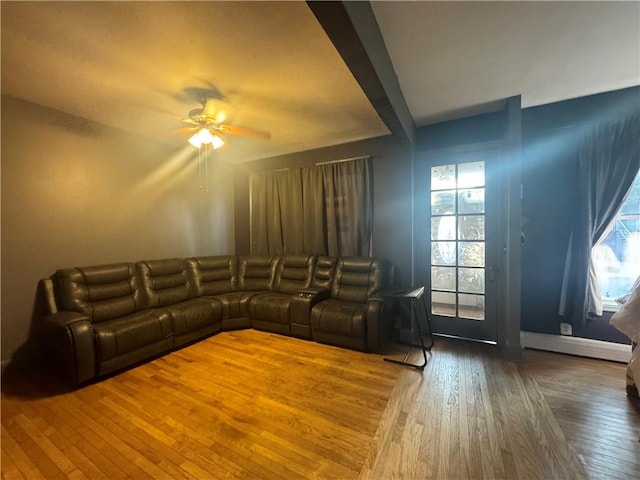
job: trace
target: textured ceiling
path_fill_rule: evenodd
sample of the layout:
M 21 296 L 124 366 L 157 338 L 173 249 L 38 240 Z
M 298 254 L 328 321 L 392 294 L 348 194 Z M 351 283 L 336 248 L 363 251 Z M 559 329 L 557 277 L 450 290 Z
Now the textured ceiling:
M 640 1 L 553 2 L 539 1 L 500 2 L 371 2 L 409 110 L 418 126 L 490 110 L 502 99 L 521 94 L 523 108 L 633 86 L 640 84 Z
M 269 140 L 229 137 L 219 154 L 226 161 L 235 163 L 379 136 L 389 132 L 305 2 L 1 2 L 2 93 L 164 142 L 184 145 L 187 135 L 175 132 L 190 109 L 199 106 L 193 89 L 210 88 L 218 91 L 224 100 L 228 123 L 269 131 L 273 137 Z M 640 2 L 371 2 L 407 105 L 417 126 L 495 109 L 505 97 L 521 94 L 523 107 L 537 105 L 640 84 Z
M 197 99 L 191 93 L 194 88 L 213 88 L 222 95 L 227 112 L 227 123 L 269 131 L 273 137 L 269 140 L 230 137 L 220 152 L 221 158 L 234 163 L 379 136 L 389 133 L 305 2 L 2 2 L 2 93 L 168 143 L 185 144 L 188 135 L 175 132 L 190 109 L 198 107 Z

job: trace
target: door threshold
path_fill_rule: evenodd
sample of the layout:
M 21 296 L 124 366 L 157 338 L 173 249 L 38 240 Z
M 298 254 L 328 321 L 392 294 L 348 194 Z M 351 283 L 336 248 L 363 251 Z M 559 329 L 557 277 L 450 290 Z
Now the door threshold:
M 453 335 L 438 333 L 433 332 L 434 337 L 435 336 L 448 338 L 467 341 L 492 345 L 497 345 L 497 341 L 486 340 L 476 339 Z

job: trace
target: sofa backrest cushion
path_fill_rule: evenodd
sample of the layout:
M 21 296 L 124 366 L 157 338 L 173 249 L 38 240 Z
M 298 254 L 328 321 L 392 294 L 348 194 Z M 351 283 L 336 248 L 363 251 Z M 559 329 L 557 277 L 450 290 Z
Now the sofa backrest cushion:
M 236 290 L 237 286 L 237 257 L 232 255 L 227 255 L 223 256 L 218 256 L 196 257 L 186 259 L 187 266 L 190 277 L 194 287 L 195 295 L 199 296 L 206 295 L 214 295 L 226 293 Z
M 272 290 L 279 257 L 275 256 L 255 256 L 242 256 L 238 258 L 238 289 L 245 291 L 257 291 Z
M 149 260 L 136 263 L 141 283 L 141 289 L 148 308 L 156 308 L 174 304 L 188 299 L 193 297 L 193 293 L 189 277 L 187 273 L 185 261 L 179 257 L 174 259 Z
M 293 294 L 304 288 L 309 287 L 311 283 L 315 262 L 315 255 L 311 254 L 286 254 L 280 257 L 277 268 L 273 289 L 281 293 Z
M 311 285 L 313 287 L 330 289 L 331 288 L 337 262 L 337 257 L 321 256 L 317 258 Z
M 388 272 L 384 261 L 378 259 L 363 257 L 344 257 L 339 259 L 337 264 L 331 291 L 331 297 L 338 300 L 362 303 L 367 302 L 369 298 L 373 296 L 386 287 Z
M 88 316 L 92 322 L 98 322 L 119 317 L 133 313 L 141 307 L 140 290 L 133 263 L 118 263 L 96 266 L 60 269 L 53 275 L 53 281 L 60 310 L 79 312 Z

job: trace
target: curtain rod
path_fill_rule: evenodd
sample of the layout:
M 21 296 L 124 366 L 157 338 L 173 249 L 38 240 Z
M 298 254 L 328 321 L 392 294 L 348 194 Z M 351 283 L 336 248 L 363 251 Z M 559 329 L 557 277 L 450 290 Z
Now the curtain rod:
M 291 169 L 287 167 L 288 168 L 283 168 L 272 170 L 265 170 L 251 173 L 249 176 L 257 175 L 262 174 L 269 173 L 273 173 L 289 171 Z
M 323 162 L 315 163 L 314 166 L 318 166 L 345 162 L 368 158 L 379 158 L 382 156 L 370 155 L 361 156 L 342 159 Z M 288 167 L 286 168 L 281 168 L 279 169 L 262 171 L 253 173 L 253 175 L 264 173 L 271 173 L 282 172 L 292 170 Z
M 354 157 L 343 159 L 335 160 L 323 162 L 315 163 L 314 165 L 316 166 L 330 164 L 340 163 L 344 162 L 351 161 L 368 158 L 376 158 L 375 156 L 371 155 L 368 155 L 364 156 Z

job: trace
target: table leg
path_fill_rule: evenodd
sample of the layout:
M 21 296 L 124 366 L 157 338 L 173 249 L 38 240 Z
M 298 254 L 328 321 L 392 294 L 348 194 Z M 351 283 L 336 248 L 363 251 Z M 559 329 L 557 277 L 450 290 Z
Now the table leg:
M 419 319 L 418 318 L 415 303 L 415 299 L 411 299 L 411 320 L 414 321 L 419 333 L 420 346 L 415 346 L 416 347 L 421 349 L 423 356 L 423 364 L 415 364 L 407 362 L 406 359 L 411 351 L 407 352 L 407 355 L 403 361 L 388 358 L 384 358 L 384 361 L 412 367 L 423 371 L 427 364 L 427 358 L 426 354 L 427 348 L 424 344 L 423 334 Z M 431 343 L 427 350 L 430 350 L 433 345 L 433 337 L 428 316 L 427 314 L 427 320 L 430 332 L 431 339 Z M 425 309 L 425 313 L 427 313 L 426 308 L 423 301 L 423 306 Z M 410 346 L 414 347 L 414 345 Z

